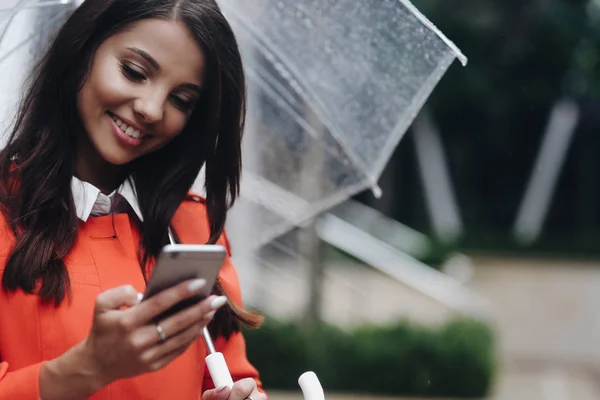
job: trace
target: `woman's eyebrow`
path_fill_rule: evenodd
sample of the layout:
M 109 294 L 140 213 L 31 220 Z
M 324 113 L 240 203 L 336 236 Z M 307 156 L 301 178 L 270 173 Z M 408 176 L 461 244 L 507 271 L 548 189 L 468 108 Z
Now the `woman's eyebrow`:
M 137 54 L 143 58 L 148 62 L 150 63 L 152 67 L 156 70 L 160 70 L 160 66 L 158 62 L 149 54 L 145 51 L 136 47 L 129 47 L 126 49 Z

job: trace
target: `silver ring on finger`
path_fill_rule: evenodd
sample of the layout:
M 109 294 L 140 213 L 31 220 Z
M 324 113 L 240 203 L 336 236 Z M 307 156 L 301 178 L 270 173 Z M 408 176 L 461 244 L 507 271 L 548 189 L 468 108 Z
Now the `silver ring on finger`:
M 164 343 L 167 339 L 167 336 L 160 324 L 157 323 L 156 326 L 156 330 L 158 334 L 160 343 Z

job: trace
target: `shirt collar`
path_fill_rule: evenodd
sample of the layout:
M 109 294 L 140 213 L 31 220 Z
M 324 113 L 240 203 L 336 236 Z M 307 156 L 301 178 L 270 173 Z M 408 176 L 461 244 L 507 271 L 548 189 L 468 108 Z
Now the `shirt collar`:
M 85 223 L 90 216 L 101 215 L 107 215 L 113 212 L 118 212 L 123 210 L 114 209 L 113 204 L 119 204 L 120 198 L 124 199 L 141 221 L 143 221 L 143 217 L 140 209 L 136 191 L 130 179 L 126 179 L 120 187 L 108 195 L 104 195 L 97 187 L 87 182 L 82 181 L 74 176 L 71 182 L 71 187 L 76 210 L 77 217 Z

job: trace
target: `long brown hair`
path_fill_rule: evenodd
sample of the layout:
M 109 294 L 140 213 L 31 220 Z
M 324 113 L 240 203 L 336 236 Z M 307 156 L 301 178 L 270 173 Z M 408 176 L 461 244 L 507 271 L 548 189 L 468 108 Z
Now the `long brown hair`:
M 74 172 L 75 148 L 74 132 L 82 128 L 76 105 L 76 95 L 84 83 L 95 52 L 104 40 L 135 22 L 144 19 L 175 19 L 185 24 L 203 51 L 207 65 L 204 92 L 184 131 L 164 148 L 133 161 L 127 167 L 136 188 L 144 220 L 141 226 L 140 262 L 144 273 L 147 264 L 157 257 L 167 240 L 168 227 L 175 212 L 188 193 L 203 165 L 206 169 L 206 204 L 210 227 L 209 243 L 214 243 L 223 233 L 227 211 L 238 197 L 241 168 L 241 138 L 246 108 L 245 78 L 240 53 L 232 30 L 214 0 L 87 0 L 73 13 L 60 30 L 47 52 L 35 69 L 6 147 L 0 154 L 0 198 L 2 209 L 16 236 L 16 243 L 7 261 L 2 281 L 3 290 L 10 292 L 20 289 L 28 293 L 37 293 L 44 302 L 52 302 L 58 306 L 70 291 L 69 276 L 63 259 L 73 247 L 77 237 L 77 219 L 70 184 Z M 239 329 L 241 324 L 257 326 L 262 318 L 237 307 L 231 303 L 216 315 L 212 330 L 226 336 Z

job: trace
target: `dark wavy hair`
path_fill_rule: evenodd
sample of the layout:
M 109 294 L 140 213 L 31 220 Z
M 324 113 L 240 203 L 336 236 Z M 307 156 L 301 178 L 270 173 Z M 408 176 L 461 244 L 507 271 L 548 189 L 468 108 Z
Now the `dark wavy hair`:
M 241 139 L 246 109 L 245 77 L 237 43 L 231 28 L 214 0 L 86 0 L 68 19 L 33 72 L 7 145 L 0 155 L 0 200 L 3 212 L 16 236 L 16 243 L 7 261 L 2 281 L 2 288 L 9 293 L 18 290 L 38 294 L 44 302 L 52 302 L 58 306 L 70 292 L 69 276 L 63 259 L 70 252 L 77 238 L 78 224 L 70 185 L 75 165 L 75 132 L 83 129 L 76 105 L 77 93 L 83 85 L 96 50 L 109 37 L 142 19 L 159 19 L 176 20 L 185 24 L 203 51 L 206 65 L 203 93 L 183 132 L 165 147 L 131 162 L 126 168 L 135 185 L 144 219 L 141 225 L 140 263 L 145 276 L 148 261 L 156 259 L 167 239 L 168 227 L 175 212 L 187 195 L 203 165 L 206 170 L 206 204 L 210 228 L 209 243 L 214 243 L 222 235 L 228 210 L 238 196 L 241 167 Z M 256 326 L 260 323 L 260 316 L 246 311 L 229 302 L 215 317 L 211 330 L 226 336 L 240 329 L 241 324 Z M 214 291 L 223 293 L 218 284 Z

